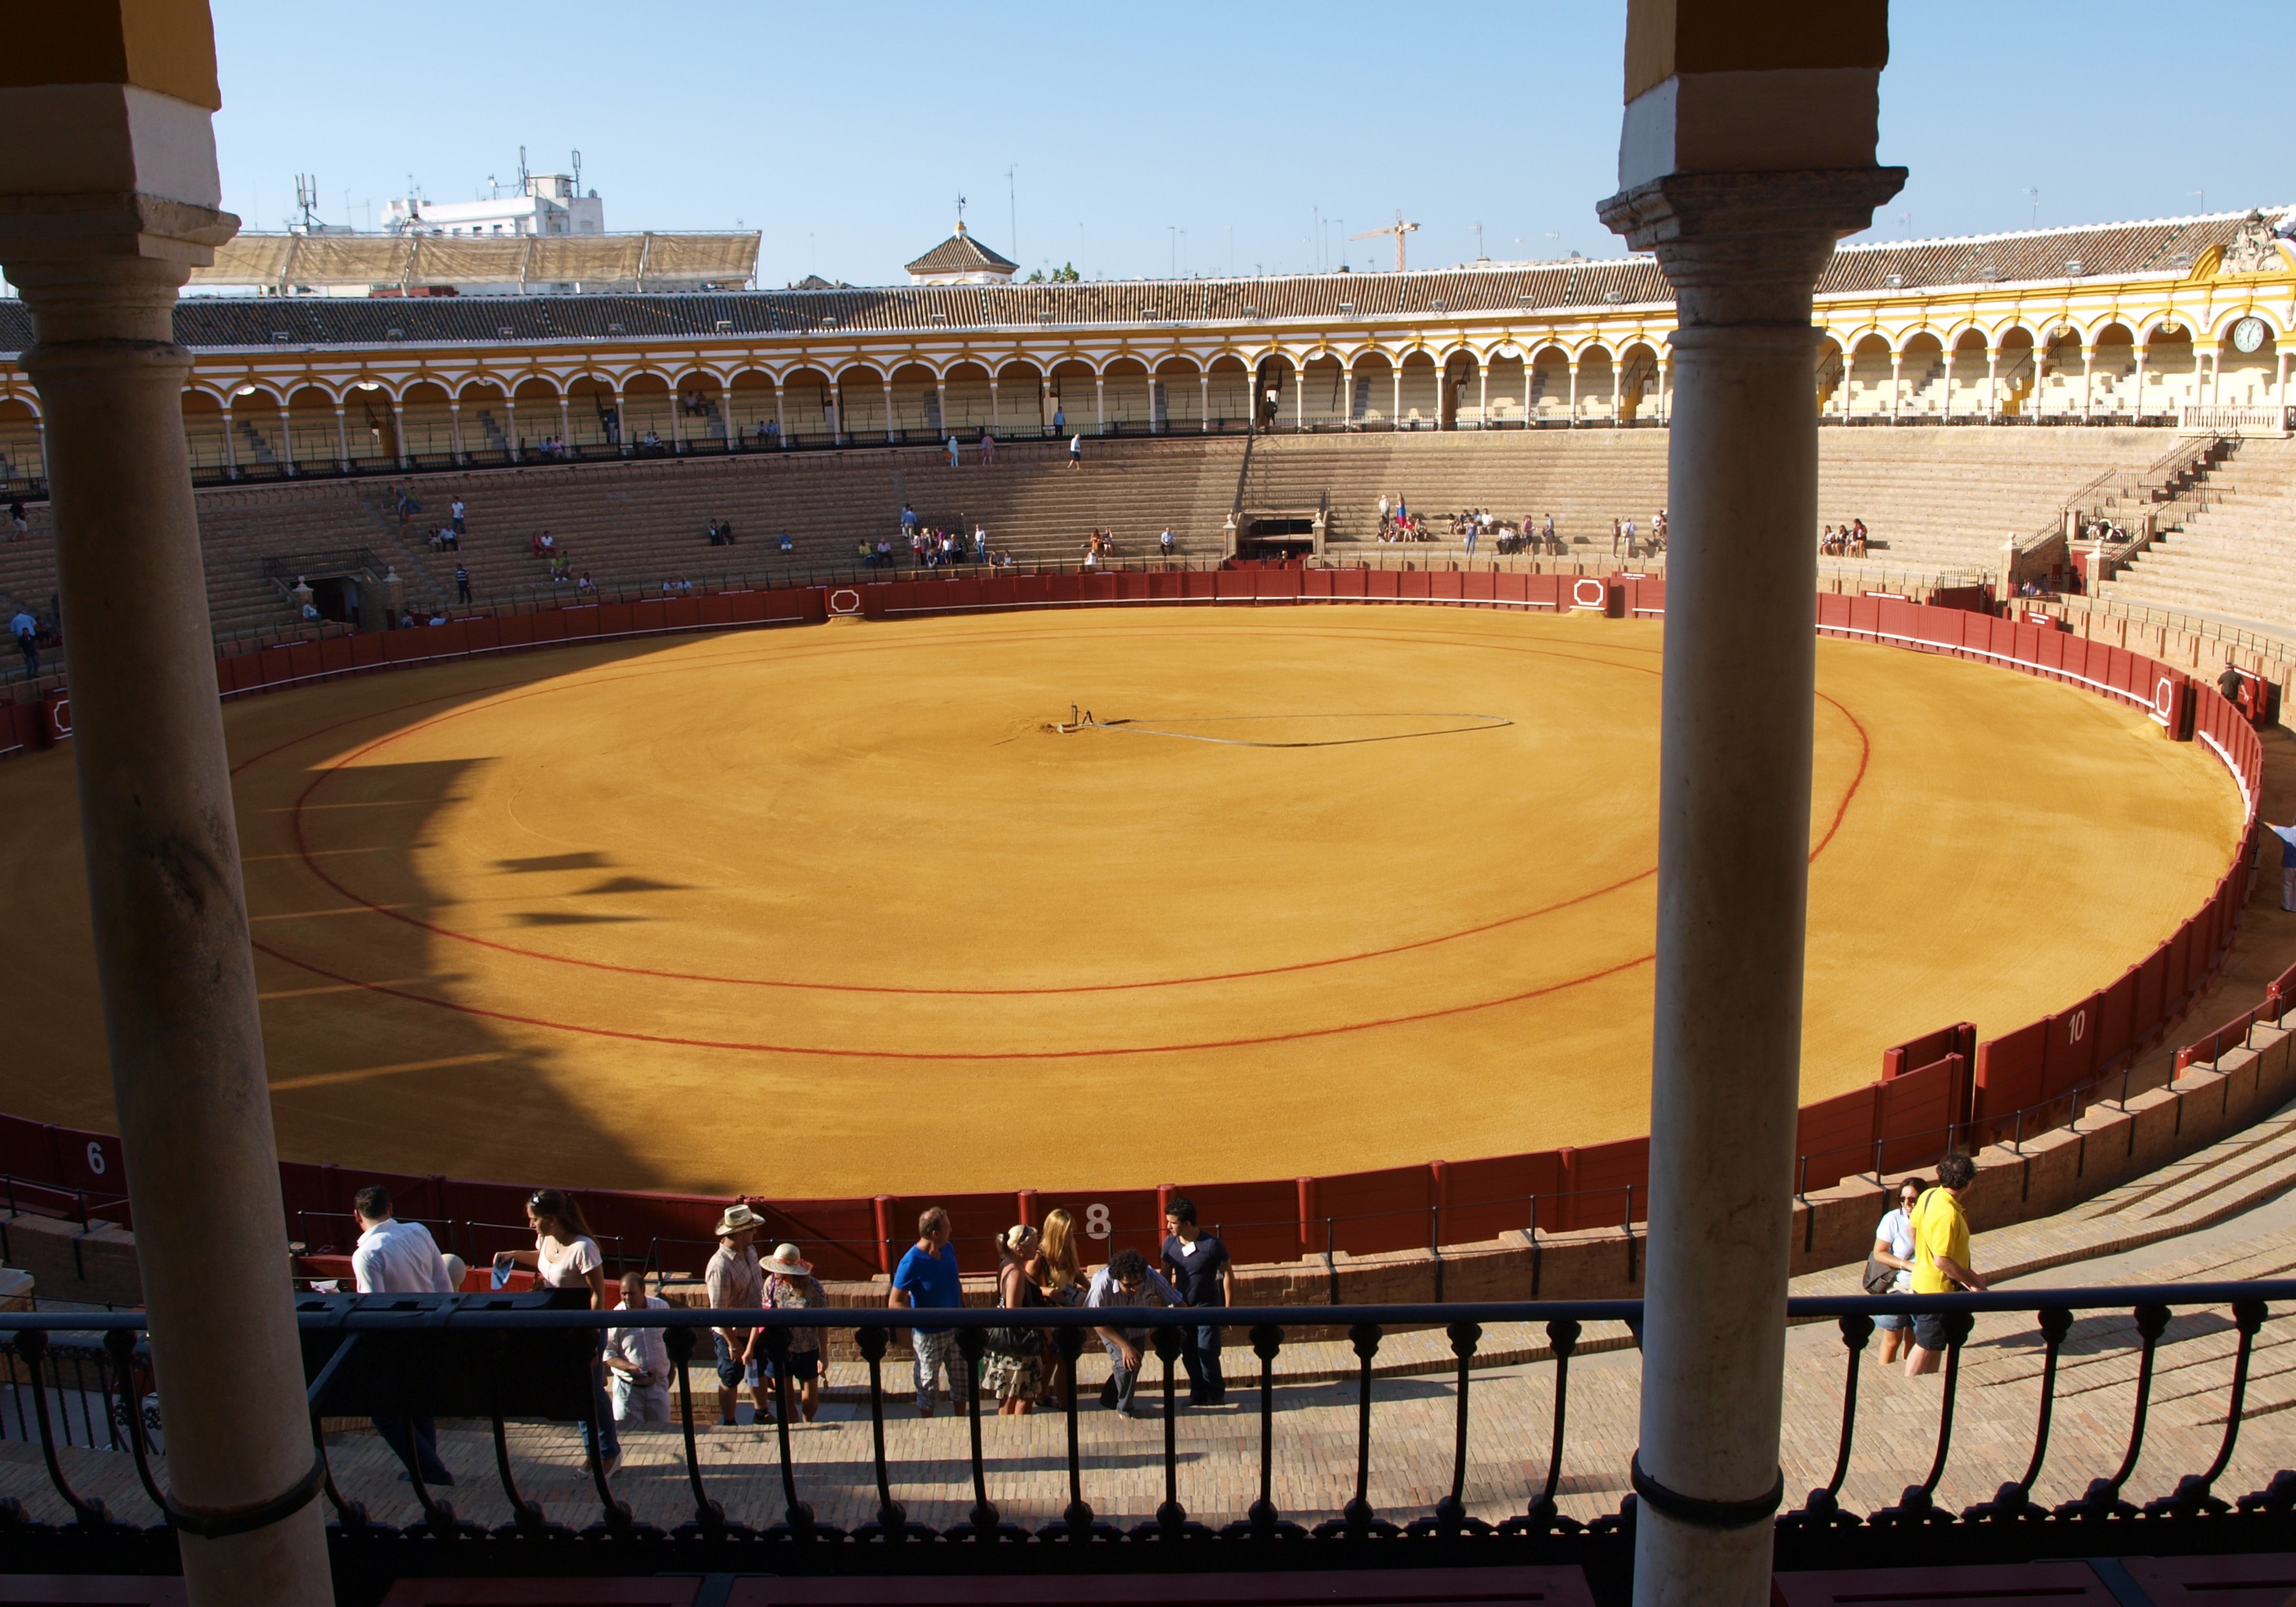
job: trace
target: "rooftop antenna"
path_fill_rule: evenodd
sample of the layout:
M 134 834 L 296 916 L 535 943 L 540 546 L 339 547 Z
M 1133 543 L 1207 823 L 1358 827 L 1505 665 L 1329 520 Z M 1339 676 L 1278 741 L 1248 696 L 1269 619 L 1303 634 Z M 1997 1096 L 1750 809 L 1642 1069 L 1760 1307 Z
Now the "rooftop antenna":
M 520 184 L 520 191 L 522 195 L 530 190 L 530 176 L 527 156 L 527 148 L 522 145 L 519 147 L 518 174 Z
M 956 214 L 957 212 L 956 233 L 962 234 L 966 232 L 964 218 L 964 214 L 967 201 L 966 197 L 961 193 L 955 198 Z
M 572 176 L 574 192 L 578 198 L 580 194 L 580 180 L 582 163 L 581 152 L 577 149 L 572 152 Z
M 2038 228 L 2038 201 L 2040 193 L 2039 188 L 2033 186 L 2028 186 L 2026 192 L 2031 202 L 2032 209 L 2032 226 Z
M 1407 234 L 1418 230 L 1421 225 L 1414 222 L 1406 222 L 1402 213 L 1398 208 L 1394 224 L 1389 227 L 1357 234 L 1351 238 L 1359 240 L 1392 235 L 1395 242 L 1396 270 L 1398 274 L 1406 271 L 1406 245 Z
M 2185 193 L 2196 199 L 2200 204 L 2200 210 L 2205 213 L 2205 188 Z
M 1480 221 L 1472 225 L 1477 236 L 1477 258 L 1478 262 L 1488 260 L 1483 243 L 1484 225 Z
M 295 179 L 295 204 L 301 215 L 302 227 L 308 234 L 315 225 L 316 208 L 319 199 L 315 175 L 298 174 Z
M 1011 164 L 1007 168 L 1008 188 L 1008 209 L 1013 257 L 1016 263 L 1022 259 L 1017 233 L 1017 192 L 1015 177 L 1018 164 Z

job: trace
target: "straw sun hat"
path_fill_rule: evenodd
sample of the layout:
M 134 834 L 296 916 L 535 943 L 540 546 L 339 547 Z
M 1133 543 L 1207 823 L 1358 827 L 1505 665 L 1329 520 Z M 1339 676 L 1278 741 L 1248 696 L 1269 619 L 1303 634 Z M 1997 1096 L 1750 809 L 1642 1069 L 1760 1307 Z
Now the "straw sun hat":
M 796 1244 L 785 1242 L 777 1246 L 770 1257 L 761 1262 L 763 1270 L 786 1276 L 806 1276 L 813 1273 L 813 1265 L 802 1259 Z

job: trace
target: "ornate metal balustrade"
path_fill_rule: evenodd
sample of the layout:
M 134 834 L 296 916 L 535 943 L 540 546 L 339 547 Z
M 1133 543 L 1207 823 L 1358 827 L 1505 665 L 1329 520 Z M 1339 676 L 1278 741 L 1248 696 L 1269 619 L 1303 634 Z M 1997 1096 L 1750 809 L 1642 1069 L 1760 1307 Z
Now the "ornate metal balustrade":
M 1583 1472 L 1570 1439 L 1572 1362 L 1591 1324 L 1622 1324 L 1639 1335 L 1640 1301 L 1205 1309 L 935 1311 L 976 1375 L 995 1327 L 1034 1326 L 1064 1368 L 1065 1508 L 1032 1529 L 999 1510 L 977 1413 L 967 1432 L 972 1503 L 961 1521 L 937 1529 L 912 1518 L 893 1492 L 900 1475 L 887 1456 L 887 1355 L 914 1314 L 878 1309 L 756 1312 L 570 1310 L 548 1295 L 299 1296 L 316 1450 L 310 1477 L 282 1500 L 324 1499 L 340 1573 L 362 1597 L 390 1577 L 439 1574 L 1148 1570 L 1528 1562 L 1578 1563 L 1602 1600 L 1617 1599 L 1628 1580 L 1637 1497 L 1590 1521 L 1561 1510 L 1568 1478 Z M 1788 1302 L 1791 1322 L 1834 1324 L 1844 1377 L 1838 1447 L 1829 1469 L 1784 1470 L 1774 1524 L 1778 1566 L 1800 1568 L 2296 1550 L 2296 1472 L 2283 1471 L 2250 1493 L 2219 1491 L 2243 1427 L 2255 1345 L 2273 1307 L 2296 1301 L 2296 1281 L 1922 1297 L 1803 1298 Z M 37 1444 L 40 1464 L 0 1462 L 0 1570 L 29 1571 L 172 1571 L 176 1529 L 212 1529 L 171 1501 L 152 1438 L 164 1431 L 139 1313 L 0 1313 L 11 1356 L 0 1396 L 0 1437 Z M 726 1464 L 699 1451 L 687 1365 L 715 1325 L 758 1327 L 768 1356 L 786 1357 L 796 1326 L 845 1331 L 865 1362 L 876 1506 L 865 1521 L 843 1529 L 818 1518 L 791 1443 L 788 1370 L 777 1369 L 780 1413 L 764 1475 L 778 1474 L 772 1521 L 750 1525 L 728 1517 Z M 491 1426 L 496 1474 L 512 1521 L 490 1528 L 470 1520 L 428 1482 L 411 1446 L 397 1447 L 421 1516 L 402 1529 L 379 1521 L 338 1486 L 320 1420 L 382 1414 L 464 1419 Z M 1932 1455 L 1895 1502 L 1864 1513 L 1848 1510 L 1841 1494 L 1857 1446 L 1859 1378 L 1880 1315 L 1940 1314 L 1947 1337 Z M 642 1519 L 618 1492 L 596 1449 L 602 1401 L 594 1370 L 600 1329 L 661 1327 L 672 1359 L 687 1510 L 668 1524 Z M 1937 1499 L 1963 1414 L 1963 1347 L 1983 1314 L 2030 1315 L 2039 1341 L 2038 1405 L 2023 1474 L 1958 1513 Z M 1076 1362 L 1110 1320 L 1146 1332 L 1140 1390 L 1160 1403 L 1161 1501 L 1146 1521 L 1119 1525 L 1095 1511 L 1095 1468 L 1081 1445 Z M 1353 1493 L 1336 1515 L 1286 1513 L 1277 1504 L 1279 1357 L 1312 1336 L 1342 1333 L 1355 1359 Z M 1256 1497 L 1241 1514 L 1198 1515 L 1180 1499 L 1183 1462 L 1200 1482 L 1201 1442 L 1183 1459 L 1176 1403 L 1185 1328 L 1212 1322 L 1245 1339 L 1258 1372 L 1234 1383 L 1257 1425 Z M 1425 1511 L 1381 1511 L 1372 1501 L 1373 1469 L 1406 1431 L 1381 1427 L 1380 1350 L 1399 1330 L 1440 1332 L 1452 1357 L 1449 1490 Z M 2154 1400 L 2159 1345 L 2176 1309 L 2207 1316 L 2235 1338 L 2214 1458 L 2157 1490 L 2133 1487 Z M 1477 1417 L 1477 1354 L 1490 1324 L 1539 1324 L 1551 1358 L 1545 1442 L 1504 1445 L 1536 1492 L 1520 1512 L 1479 1515 L 1469 1502 L 1470 1444 L 1491 1452 Z M 2124 1436 L 2069 1438 L 2056 1423 L 2060 1357 L 2079 1320 L 2134 1318 L 2135 1398 Z M 587 1479 L 579 1508 L 546 1512 L 522 1485 L 505 1425 L 539 1421 L 583 1425 Z M 122 1514 L 76 1487 L 67 1460 L 127 1456 L 157 1523 Z M 2093 1472 L 2081 1496 L 2049 1506 L 2033 1496 L 2046 1467 L 2062 1481 L 2068 1459 Z M 28 1516 L 29 1480 L 43 1477 L 71 1516 L 53 1523 Z M 1645 1500 L 1685 1501 L 1636 1477 Z M 1248 1455 L 1249 1433 L 1218 1442 Z

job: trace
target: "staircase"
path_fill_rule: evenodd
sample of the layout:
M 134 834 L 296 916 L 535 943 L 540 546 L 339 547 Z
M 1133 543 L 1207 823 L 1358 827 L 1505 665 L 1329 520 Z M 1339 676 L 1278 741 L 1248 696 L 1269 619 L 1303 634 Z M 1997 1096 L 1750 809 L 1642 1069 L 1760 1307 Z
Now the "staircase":
M 2283 630 L 2296 629 L 2296 440 L 2248 439 L 2222 463 L 2188 464 L 2179 475 L 2171 504 L 2159 511 L 2160 523 L 2170 524 L 2101 591 L 2105 598 L 2131 603 L 2267 625 Z

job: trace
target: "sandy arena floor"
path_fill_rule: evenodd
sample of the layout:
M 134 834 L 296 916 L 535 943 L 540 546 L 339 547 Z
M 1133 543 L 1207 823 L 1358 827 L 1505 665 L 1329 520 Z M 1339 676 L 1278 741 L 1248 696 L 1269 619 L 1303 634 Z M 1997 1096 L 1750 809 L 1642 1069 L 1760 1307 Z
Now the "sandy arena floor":
M 546 652 L 389 675 L 246 700 L 226 709 L 282 1151 L 420 1173 L 801 1196 L 1290 1176 L 1596 1142 L 1646 1130 L 1660 626 L 1447 609 L 1335 607 L 998 616 L 791 629 Z M 2237 793 L 2203 747 L 2169 743 L 2135 711 L 2024 676 L 1883 647 L 1820 642 L 1804 1098 L 1871 1079 L 1882 1046 L 1957 1019 L 2003 1031 L 2110 981 L 2199 905 L 2238 839 Z M 111 1127 L 68 751 L 0 765 L 4 963 L 17 982 L 0 1106 L 47 1119 Z M 1058 734 L 1074 703 L 1122 726 Z

